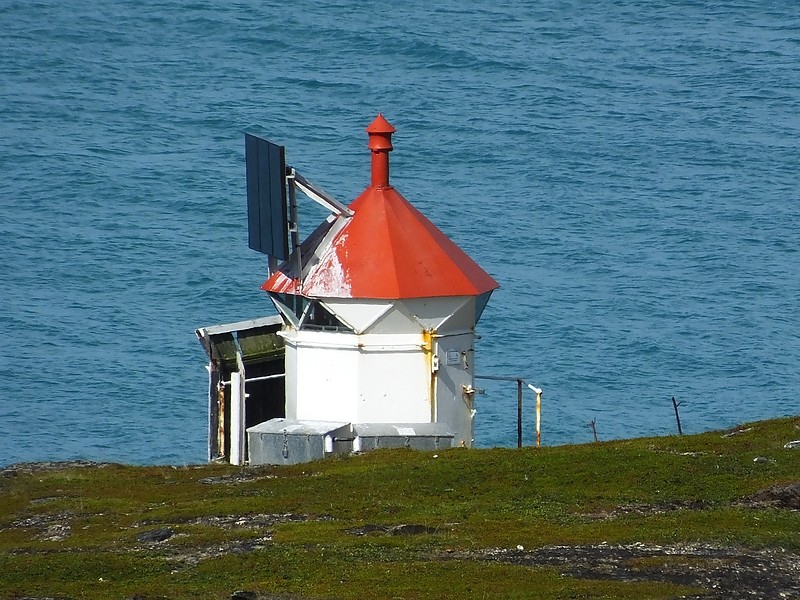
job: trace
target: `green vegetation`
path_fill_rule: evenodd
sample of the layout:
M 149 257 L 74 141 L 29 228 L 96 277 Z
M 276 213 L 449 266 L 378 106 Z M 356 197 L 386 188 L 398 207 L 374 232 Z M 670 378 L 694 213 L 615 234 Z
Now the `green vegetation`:
M 183 467 L 75 466 L 6 469 L 0 478 L 0 598 L 41 597 L 109 599 L 132 598 L 229 598 L 235 589 L 319 599 L 406 598 L 421 599 L 458 598 L 671 598 L 704 592 L 696 586 L 661 578 L 594 578 L 554 563 L 531 565 L 522 560 L 494 560 L 486 550 L 507 548 L 519 557 L 552 546 L 642 545 L 680 547 L 699 544 L 758 552 L 800 553 L 800 512 L 779 504 L 756 504 L 747 498 L 766 488 L 800 482 L 800 450 L 783 447 L 788 441 L 800 439 L 800 417 L 743 425 L 735 436 L 714 432 L 694 436 L 651 438 L 536 449 L 449 450 L 437 452 L 381 451 L 289 467 L 239 468 L 221 465 Z M 634 556 L 625 567 L 657 571 L 713 561 L 677 555 Z

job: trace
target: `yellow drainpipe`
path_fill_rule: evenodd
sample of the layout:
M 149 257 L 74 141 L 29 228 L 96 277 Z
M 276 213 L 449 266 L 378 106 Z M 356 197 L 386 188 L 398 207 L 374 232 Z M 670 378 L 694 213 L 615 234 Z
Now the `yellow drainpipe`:
M 431 423 L 436 423 L 436 399 L 435 395 L 436 385 L 436 375 L 438 367 L 434 350 L 433 343 L 435 334 L 435 330 L 423 330 L 422 334 L 423 340 L 423 350 L 425 355 L 426 363 L 430 377 L 428 393 L 428 397 L 431 410 Z

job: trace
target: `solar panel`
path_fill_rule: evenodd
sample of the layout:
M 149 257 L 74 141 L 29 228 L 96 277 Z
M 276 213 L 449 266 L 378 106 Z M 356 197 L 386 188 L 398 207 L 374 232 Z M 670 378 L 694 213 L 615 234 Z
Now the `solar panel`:
M 248 244 L 251 249 L 284 260 L 288 258 L 288 232 L 285 148 L 251 134 L 245 133 L 245 148 L 248 218 Z

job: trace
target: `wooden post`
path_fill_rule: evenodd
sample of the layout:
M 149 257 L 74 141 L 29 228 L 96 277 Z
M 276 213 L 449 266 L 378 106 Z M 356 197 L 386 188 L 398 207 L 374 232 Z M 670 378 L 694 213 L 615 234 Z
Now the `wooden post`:
M 677 402 L 673 395 L 672 401 L 674 408 L 678 431 L 679 435 L 682 435 L 682 430 L 681 423 L 679 415 L 678 406 L 683 402 Z

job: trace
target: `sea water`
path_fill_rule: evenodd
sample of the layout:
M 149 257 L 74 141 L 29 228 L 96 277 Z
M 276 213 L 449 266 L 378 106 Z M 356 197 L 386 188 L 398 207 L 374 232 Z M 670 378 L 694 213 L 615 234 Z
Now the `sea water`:
M 591 441 L 590 420 L 601 439 L 670 434 L 677 430 L 671 397 L 678 400 L 685 433 L 728 427 L 744 421 L 799 413 L 800 380 L 800 19 L 795 2 L 748 3 L 511 1 L 367 3 L 348 0 L 281 3 L 243 1 L 15 2 L 0 3 L 0 363 L 0 462 L 78 458 L 136 463 L 192 463 L 206 460 L 207 360 L 192 331 L 197 327 L 274 314 L 260 286 L 266 276 L 265 257 L 247 249 L 243 133 L 251 130 L 287 147 L 287 161 L 338 199 L 349 203 L 370 183 L 365 127 L 380 111 L 396 126 L 391 183 L 501 283 L 479 323 L 478 373 L 522 378 L 543 389 L 542 441 L 548 445 Z M 478 446 L 516 444 L 516 384 L 479 380 L 475 438 Z M 301 205 L 301 228 L 306 233 L 326 215 L 309 201 Z M 533 442 L 533 393 L 524 388 L 525 443 Z

